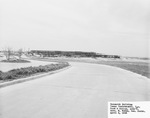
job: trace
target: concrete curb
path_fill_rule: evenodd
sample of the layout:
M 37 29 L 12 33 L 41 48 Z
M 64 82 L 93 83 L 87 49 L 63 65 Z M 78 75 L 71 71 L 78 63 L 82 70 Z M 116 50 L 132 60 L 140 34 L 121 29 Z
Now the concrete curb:
M 40 78 L 46 76 L 57 73 L 70 68 L 72 66 L 70 65 L 66 67 L 58 70 L 48 72 L 44 73 L 41 73 L 40 75 L 40 73 L 36 75 L 30 76 L 31 77 L 21 78 L 16 80 L 8 81 L 10 82 L 5 82 L 0 84 L 0 88 L 1 88 L 12 85 L 19 83 L 20 83 L 32 80 Z

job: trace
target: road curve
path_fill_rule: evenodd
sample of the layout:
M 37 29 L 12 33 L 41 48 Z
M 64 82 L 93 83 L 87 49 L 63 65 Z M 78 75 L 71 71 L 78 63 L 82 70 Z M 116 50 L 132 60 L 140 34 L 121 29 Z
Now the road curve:
M 150 101 L 150 80 L 137 74 L 117 68 L 103 65 L 82 63 L 71 63 L 72 67 L 65 71 L 38 79 L 6 87 L 0 89 L 0 118 L 107 118 L 107 101 Z

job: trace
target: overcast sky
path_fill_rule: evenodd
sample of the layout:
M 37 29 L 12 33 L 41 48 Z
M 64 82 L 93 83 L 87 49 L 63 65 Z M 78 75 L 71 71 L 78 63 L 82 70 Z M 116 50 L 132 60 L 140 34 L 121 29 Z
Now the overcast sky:
M 0 48 L 11 47 L 15 49 L 19 48 L 32 49 L 60 50 L 69 51 L 73 50 L 84 51 L 92 51 L 100 53 L 111 54 L 116 54 L 126 56 L 135 56 L 146 57 L 150 54 L 148 46 L 150 45 L 149 41 L 150 11 L 150 0 L 0 0 Z

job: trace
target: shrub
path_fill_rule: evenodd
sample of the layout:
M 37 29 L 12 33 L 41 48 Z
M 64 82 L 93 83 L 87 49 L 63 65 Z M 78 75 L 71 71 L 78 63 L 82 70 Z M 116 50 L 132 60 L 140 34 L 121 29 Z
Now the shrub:
M 2 77 L 3 72 L 1 70 L 0 73 L 0 80 L 4 79 Z
M 63 63 L 53 64 L 42 66 L 41 65 L 37 67 L 32 67 L 32 66 L 24 68 L 16 69 L 11 70 L 7 72 L 4 72 L 0 71 L 0 80 L 11 80 L 23 77 L 32 75 L 38 73 L 51 71 L 63 68 L 69 66 L 69 63 L 65 63 L 67 62 Z

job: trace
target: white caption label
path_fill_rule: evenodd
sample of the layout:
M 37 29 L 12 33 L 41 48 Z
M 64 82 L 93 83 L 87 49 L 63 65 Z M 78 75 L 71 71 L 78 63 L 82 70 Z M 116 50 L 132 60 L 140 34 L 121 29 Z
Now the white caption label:
M 150 118 L 150 102 L 126 102 L 120 101 L 114 102 L 115 101 L 111 102 L 108 102 L 108 118 Z

